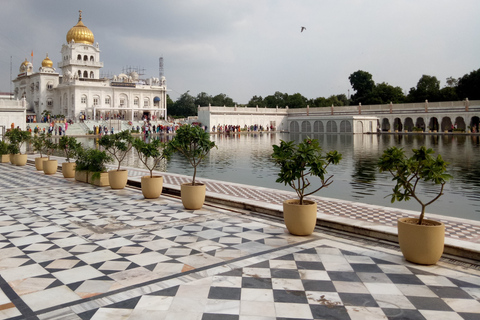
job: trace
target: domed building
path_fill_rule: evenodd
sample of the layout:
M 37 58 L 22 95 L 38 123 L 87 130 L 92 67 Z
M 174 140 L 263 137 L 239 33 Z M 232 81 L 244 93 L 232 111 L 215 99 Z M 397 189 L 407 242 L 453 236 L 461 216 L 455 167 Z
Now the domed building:
M 104 64 L 100 59 L 100 51 L 99 44 L 94 42 L 95 38 L 93 32 L 82 22 L 82 13 L 80 10 L 78 22 L 66 33 L 66 43 L 62 45 L 61 52 L 62 61 L 58 62 L 57 66 L 62 71 L 60 75 L 53 66 L 53 61 L 46 55 L 38 72 L 34 72 L 33 64 L 26 59 L 21 63 L 18 76 L 13 80 L 14 86 L 14 94 L 16 99 L 25 98 L 28 104 L 27 111 L 28 118 L 40 120 L 42 113 L 46 110 L 53 115 L 63 115 L 68 119 L 74 120 L 83 119 L 99 119 L 114 116 L 126 120 L 139 120 L 146 116 L 150 119 L 166 119 L 167 115 L 166 102 L 166 81 L 165 77 L 158 78 L 140 79 L 138 72 L 134 70 L 127 73 L 121 73 L 110 78 L 101 78 L 99 73 Z

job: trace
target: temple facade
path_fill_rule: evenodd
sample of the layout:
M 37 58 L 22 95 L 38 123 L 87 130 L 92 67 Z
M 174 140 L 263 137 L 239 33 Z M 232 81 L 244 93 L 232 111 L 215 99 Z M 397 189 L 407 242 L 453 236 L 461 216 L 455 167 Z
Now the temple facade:
M 100 76 L 100 71 L 103 66 L 100 56 L 100 48 L 98 42 L 94 43 L 94 34 L 84 24 L 82 20 L 82 12 L 80 11 L 78 22 L 67 32 L 66 41 L 62 46 L 61 51 L 62 61 L 57 63 L 60 73 L 53 66 L 53 62 L 47 55 L 36 73 L 33 64 L 26 59 L 21 63 L 17 77 L 13 80 L 14 86 L 14 95 L 17 100 L 26 99 L 27 105 L 27 122 L 39 121 L 45 114 L 56 115 L 63 115 L 67 119 L 75 120 L 82 119 L 118 118 L 126 120 L 139 120 L 145 118 L 157 120 L 167 118 L 167 90 L 165 77 L 141 79 L 138 73 L 133 70 L 128 73 L 121 73 L 108 78 Z

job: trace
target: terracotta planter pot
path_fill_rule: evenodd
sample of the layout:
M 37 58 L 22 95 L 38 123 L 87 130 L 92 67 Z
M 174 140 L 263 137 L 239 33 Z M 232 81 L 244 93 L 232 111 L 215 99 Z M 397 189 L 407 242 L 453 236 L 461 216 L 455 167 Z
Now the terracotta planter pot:
M 0 159 L 0 163 L 8 163 L 10 160 L 10 154 L 3 154 L 5 155 L 1 155 Z
M 45 174 L 50 175 L 51 175 L 56 173 L 58 169 L 58 161 L 56 160 L 45 160 L 43 163 L 43 170 Z
M 15 154 L 14 157 L 14 161 L 15 165 L 20 166 L 25 166 L 26 164 L 28 159 L 27 154 Z
M 304 204 L 300 206 L 298 198 L 291 200 L 286 200 L 283 202 L 284 222 L 288 230 L 291 234 L 296 235 L 303 236 L 312 234 L 316 225 L 317 217 L 317 203 L 313 201 L 308 200 L 304 200 Z
M 108 172 L 108 176 L 111 189 L 122 189 L 126 186 L 128 178 L 128 171 L 126 170 L 113 170 Z
M 206 190 L 206 185 L 197 183 L 194 186 L 190 183 L 181 184 L 181 198 L 183 206 L 187 209 L 192 210 L 196 210 L 201 209 L 203 205 L 205 200 Z
M 148 199 L 153 199 L 157 198 L 161 195 L 163 187 L 163 177 L 161 176 L 152 176 L 154 177 L 146 176 L 142 176 L 141 179 L 141 186 L 142 192 L 145 198 Z
M 88 172 L 86 171 L 76 171 L 75 174 L 75 180 L 81 182 L 88 182 L 87 177 L 88 179 Z
M 75 171 L 76 163 L 72 162 L 64 162 L 66 163 L 62 163 L 62 173 L 65 179 L 66 178 L 74 178 L 75 176 Z
M 428 265 L 435 264 L 440 258 L 444 250 L 445 226 L 443 223 L 436 221 L 424 219 L 424 221 L 430 225 L 417 225 L 418 219 L 408 218 L 400 218 L 397 223 L 398 231 L 398 238 L 401 250 L 406 260 L 414 263 Z
M 48 160 L 48 157 L 39 157 L 35 158 L 35 166 L 38 171 L 42 171 L 43 169 L 43 165 L 44 161 Z
M 101 187 L 109 186 L 109 177 L 108 172 L 100 172 L 100 177 L 93 177 L 95 173 L 93 172 L 88 172 L 88 183 Z

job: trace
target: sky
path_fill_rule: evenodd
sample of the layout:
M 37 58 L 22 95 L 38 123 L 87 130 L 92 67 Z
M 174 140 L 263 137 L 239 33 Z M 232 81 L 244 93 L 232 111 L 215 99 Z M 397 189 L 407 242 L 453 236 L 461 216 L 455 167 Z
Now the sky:
M 121 0 L 41 0 L 0 0 L 0 92 L 9 92 L 13 87 L 9 82 L 16 77 L 21 63 L 33 53 L 33 65 L 36 72 L 47 54 L 60 74 L 61 46 L 66 43 L 66 34 L 78 21 L 79 10 L 82 10 L 82 21 L 93 33 L 101 51 L 100 59 L 104 63 L 103 74 L 119 75 L 125 67 L 134 67 L 144 70 L 144 78 L 159 77 L 159 58 L 163 56 L 165 76 L 170 97 L 174 100 L 187 91 L 194 97 L 203 91 L 212 96 L 223 93 L 239 104 L 246 104 L 254 95 L 265 97 L 278 91 L 290 94 L 299 93 L 309 99 L 340 94 L 350 95 L 354 93 L 348 78 L 355 71 L 362 70 L 371 73 L 376 84 L 384 82 L 402 88 L 405 94 L 425 75 L 436 76 L 443 88 L 448 77 L 458 78 L 480 68 L 480 0 L 237 0 L 145 0 L 141 1 Z

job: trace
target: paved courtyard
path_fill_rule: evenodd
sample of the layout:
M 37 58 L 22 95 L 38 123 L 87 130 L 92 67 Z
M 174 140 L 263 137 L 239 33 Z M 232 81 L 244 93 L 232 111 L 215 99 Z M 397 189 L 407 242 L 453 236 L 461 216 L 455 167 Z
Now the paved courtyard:
M 460 263 L 443 258 L 436 266 L 420 266 L 406 262 L 395 244 L 355 236 L 322 228 L 309 237 L 297 237 L 289 235 L 280 220 L 256 213 L 215 205 L 205 205 L 202 210 L 185 210 L 178 198 L 164 195 L 154 200 L 145 200 L 138 189 L 113 190 L 108 187 L 101 188 L 63 178 L 60 173 L 48 177 L 31 166 L 19 167 L 0 163 L 0 319 L 206 319 L 219 320 L 242 319 L 249 320 L 292 319 L 480 319 L 480 267 L 475 263 Z

